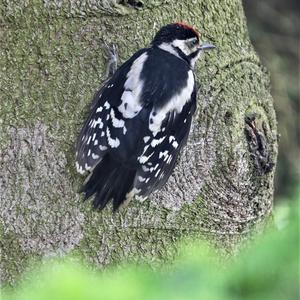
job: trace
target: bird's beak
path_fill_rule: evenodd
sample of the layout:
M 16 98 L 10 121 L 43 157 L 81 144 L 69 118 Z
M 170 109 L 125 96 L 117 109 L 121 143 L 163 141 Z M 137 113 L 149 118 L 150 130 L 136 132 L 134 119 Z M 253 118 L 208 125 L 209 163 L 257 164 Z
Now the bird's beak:
M 216 46 L 212 44 L 208 43 L 202 43 L 199 47 L 200 50 L 210 50 L 216 48 Z

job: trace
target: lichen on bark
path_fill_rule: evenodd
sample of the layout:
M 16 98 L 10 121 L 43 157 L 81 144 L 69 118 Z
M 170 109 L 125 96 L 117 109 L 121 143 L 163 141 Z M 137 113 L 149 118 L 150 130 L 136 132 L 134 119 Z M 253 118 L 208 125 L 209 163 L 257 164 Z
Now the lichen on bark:
M 257 172 L 245 133 L 245 116 L 250 113 L 256 114 L 259 122 L 264 124 L 264 132 L 270 159 L 276 163 L 277 148 L 276 121 L 269 86 L 268 75 L 260 63 L 249 40 L 241 1 L 229 0 L 218 2 L 212 0 L 194 1 L 143 1 L 143 6 L 136 10 L 130 1 L 116 1 L 118 8 L 111 15 L 103 11 L 102 1 L 84 1 L 78 8 L 77 1 L 22 1 L 18 3 L 3 1 L 1 6 L 0 99 L 0 152 L 1 176 L 0 187 L 1 235 L 1 281 L 13 283 L 26 266 L 28 259 L 60 254 L 75 253 L 81 255 L 88 261 L 98 265 L 106 265 L 127 259 L 161 261 L 173 255 L 176 250 L 175 242 L 181 238 L 190 235 L 207 237 L 219 246 L 231 251 L 246 237 L 253 226 L 262 222 L 270 213 L 272 206 L 273 184 L 273 172 L 262 173 Z M 89 205 L 81 202 L 81 197 L 76 193 L 83 180 L 74 171 L 74 142 L 86 115 L 92 95 L 105 78 L 105 58 L 101 44 L 101 40 L 118 45 L 121 63 L 125 61 L 137 49 L 148 46 L 155 32 L 164 24 L 183 20 L 199 28 L 203 40 L 208 40 L 217 45 L 217 49 L 205 55 L 199 63 L 196 70 L 199 87 L 197 112 L 188 144 L 182 154 L 175 171 L 165 188 L 152 196 L 150 201 L 132 202 L 127 210 L 113 216 L 109 208 L 100 213 L 92 211 Z

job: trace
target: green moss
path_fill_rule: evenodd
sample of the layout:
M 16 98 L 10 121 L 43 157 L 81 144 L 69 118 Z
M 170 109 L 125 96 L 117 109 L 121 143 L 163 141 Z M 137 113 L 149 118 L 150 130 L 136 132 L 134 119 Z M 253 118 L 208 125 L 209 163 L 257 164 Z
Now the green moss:
M 20 270 L 24 270 L 27 265 L 30 258 L 23 252 L 17 237 L 13 232 L 1 232 L 0 250 L 1 252 L 1 278 L 2 282 L 12 283 L 18 280 L 20 276 Z

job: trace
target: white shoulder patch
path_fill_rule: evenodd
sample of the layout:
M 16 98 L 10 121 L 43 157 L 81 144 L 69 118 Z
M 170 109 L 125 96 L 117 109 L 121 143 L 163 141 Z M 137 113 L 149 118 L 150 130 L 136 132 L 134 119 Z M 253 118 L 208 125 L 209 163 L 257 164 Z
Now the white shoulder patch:
M 142 108 L 140 101 L 140 97 L 143 86 L 143 82 L 140 78 L 141 73 L 145 62 L 148 57 L 147 53 L 144 53 L 138 57 L 133 63 L 130 70 L 127 75 L 127 79 L 124 86 L 125 91 L 123 93 L 121 97 L 122 102 L 118 108 L 118 109 L 122 114 L 124 118 L 133 118 L 139 113 Z
M 184 105 L 189 101 L 190 101 L 191 97 L 194 87 L 194 77 L 193 72 L 191 69 L 188 73 L 187 83 L 185 87 L 182 89 L 180 93 L 175 95 L 168 101 L 166 105 L 159 110 L 154 112 L 154 111 L 151 112 L 149 120 L 149 128 L 152 132 L 154 136 L 161 130 L 161 125 L 166 116 L 169 112 L 174 111 L 177 113 L 181 113 L 182 110 Z

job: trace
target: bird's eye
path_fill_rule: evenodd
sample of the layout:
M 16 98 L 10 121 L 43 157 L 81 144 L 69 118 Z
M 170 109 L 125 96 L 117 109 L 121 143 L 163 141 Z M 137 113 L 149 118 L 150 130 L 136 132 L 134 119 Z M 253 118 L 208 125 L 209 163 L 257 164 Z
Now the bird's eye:
M 195 38 L 194 40 L 190 41 L 189 46 L 192 47 L 196 46 L 198 42 Z

